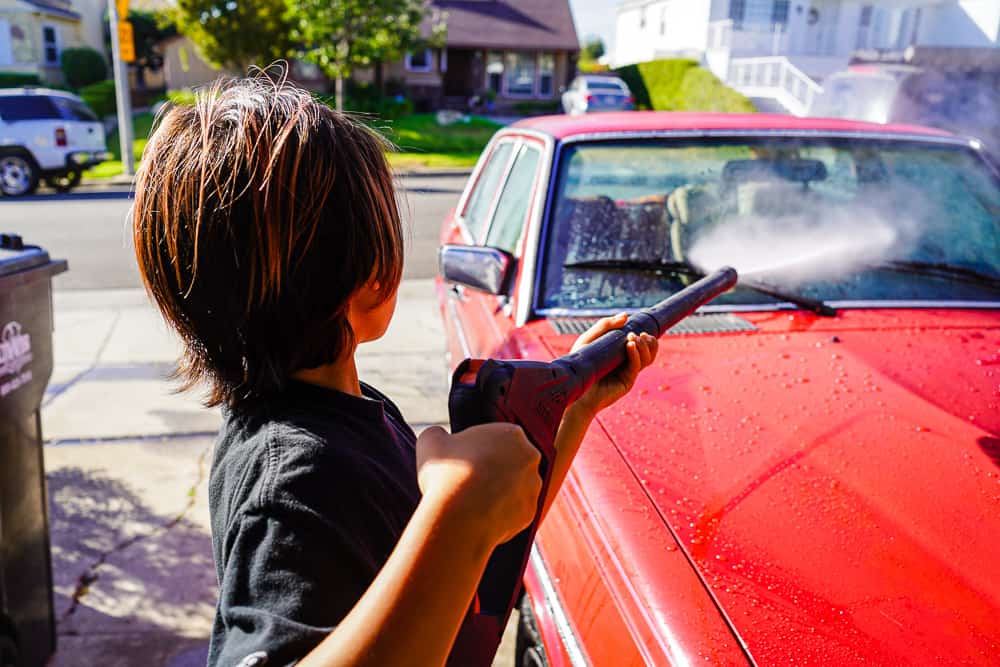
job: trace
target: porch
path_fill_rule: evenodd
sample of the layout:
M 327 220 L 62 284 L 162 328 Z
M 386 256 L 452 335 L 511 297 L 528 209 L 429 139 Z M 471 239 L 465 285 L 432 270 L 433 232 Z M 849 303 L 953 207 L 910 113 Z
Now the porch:
M 805 115 L 815 95 L 821 91 L 821 83 L 829 74 L 846 68 L 854 52 L 901 52 L 909 47 L 925 43 L 939 45 L 941 38 L 939 25 L 946 20 L 952 24 L 965 14 L 959 3 L 942 0 L 889 0 L 877 3 L 860 0 L 815 0 L 809 7 L 774 1 L 770 15 L 752 10 L 763 4 L 752 0 L 741 0 L 742 11 L 734 11 L 735 1 L 730 5 L 730 18 L 709 22 L 705 58 L 709 67 L 721 79 L 749 97 L 775 101 L 791 113 Z M 971 29 L 949 36 L 956 46 L 975 46 L 981 30 Z

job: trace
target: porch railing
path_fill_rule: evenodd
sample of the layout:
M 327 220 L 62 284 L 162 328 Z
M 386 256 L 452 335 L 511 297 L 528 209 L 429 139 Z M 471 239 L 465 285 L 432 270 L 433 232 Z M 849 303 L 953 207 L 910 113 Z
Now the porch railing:
M 788 33 L 784 24 L 735 24 L 732 19 L 709 22 L 708 49 L 726 49 L 734 55 L 775 55 L 786 53 L 789 48 Z
M 769 57 L 735 58 L 730 61 L 726 79 L 728 84 L 749 97 L 762 97 L 773 98 L 794 114 L 800 116 L 807 114 L 816 96 L 822 92 L 822 87 L 783 56 L 770 56 Z

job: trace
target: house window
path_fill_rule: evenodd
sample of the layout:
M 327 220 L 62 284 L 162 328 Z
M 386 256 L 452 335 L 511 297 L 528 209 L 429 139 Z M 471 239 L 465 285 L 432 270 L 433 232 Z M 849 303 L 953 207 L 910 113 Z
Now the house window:
M 42 31 L 42 39 L 45 64 L 51 66 L 58 66 L 60 63 L 60 52 L 58 40 L 58 28 L 54 25 L 48 24 L 43 26 Z
M 775 0 L 772 9 L 772 15 L 771 20 L 772 24 L 783 25 L 787 25 L 789 13 L 790 1 L 788 0 Z
M 419 51 L 407 53 L 405 59 L 405 66 L 408 71 L 425 72 L 431 71 L 432 65 L 432 57 L 430 49 L 424 49 Z
M 528 52 L 508 52 L 507 60 L 506 93 L 511 96 L 532 96 L 535 91 L 535 54 Z
M 544 53 L 539 55 L 538 61 L 539 77 L 539 86 L 538 95 L 547 97 L 552 95 L 554 91 L 554 77 L 555 59 L 553 54 L 549 53 Z
M 746 11 L 746 0 L 730 0 L 729 13 L 729 17 L 733 22 L 734 27 L 739 28 L 741 27 L 745 19 Z
M 487 63 L 486 67 L 487 79 L 487 87 L 495 93 L 500 94 L 502 90 L 504 67 L 503 57 L 501 53 L 495 52 L 489 52 L 487 55 Z

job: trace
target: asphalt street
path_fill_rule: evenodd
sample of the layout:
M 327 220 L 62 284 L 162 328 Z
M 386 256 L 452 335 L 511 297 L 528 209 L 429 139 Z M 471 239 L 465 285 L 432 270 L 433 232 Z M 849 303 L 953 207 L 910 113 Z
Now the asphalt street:
M 124 289 L 141 287 L 133 253 L 128 218 L 131 201 L 129 189 L 122 187 L 109 189 L 84 189 L 64 195 L 45 193 L 22 199 L 0 198 L 0 232 L 20 234 L 26 242 L 46 248 L 52 257 L 68 259 L 70 270 L 54 279 L 55 290 L 82 289 Z M 406 231 L 406 262 L 403 279 L 433 278 L 437 271 L 436 251 L 441 224 L 450 209 L 455 206 L 467 179 L 466 175 L 428 176 L 402 177 L 400 193 L 401 210 Z

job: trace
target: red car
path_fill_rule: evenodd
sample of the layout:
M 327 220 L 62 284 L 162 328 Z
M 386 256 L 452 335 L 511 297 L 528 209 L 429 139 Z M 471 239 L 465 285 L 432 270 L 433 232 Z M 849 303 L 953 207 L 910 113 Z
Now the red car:
M 928 128 L 764 115 L 629 113 L 530 119 L 501 130 L 488 145 L 455 211 L 443 226 L 439 294 L 452 368 L 466 356 L 549 360 L 563 354 L 596 317 L 652 305 L 721 263 L 741 269 L 741 286 L 704 307 L 662 338 L 659 355 L 629 396 L 604 412 L 590 430 L 556 503 L 537 535 L 525 581 L 518 651 L 520 665 L 1000 665 L 1000 174 L 974 144 Z

